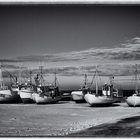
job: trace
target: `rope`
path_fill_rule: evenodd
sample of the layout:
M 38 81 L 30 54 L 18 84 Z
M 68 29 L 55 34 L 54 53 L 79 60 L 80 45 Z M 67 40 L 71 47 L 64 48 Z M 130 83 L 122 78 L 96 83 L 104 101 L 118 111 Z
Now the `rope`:
M 8 73 L 10 75 L 10 79 L 11 77 L 14 81 L 15 82 L 16 82 L 16 78 L 15 80 L 14 77 L 11 73 L 4 69 L 4 71 Z
M 94 73 L 91 83 L 89 87 L 91 88 L 92 85 L 95 78 L 96 73 Z

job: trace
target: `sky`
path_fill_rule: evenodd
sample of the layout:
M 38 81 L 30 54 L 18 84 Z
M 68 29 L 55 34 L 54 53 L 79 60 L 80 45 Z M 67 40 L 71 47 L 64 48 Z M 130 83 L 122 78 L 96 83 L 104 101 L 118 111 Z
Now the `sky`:
M 128 80 L 124 82 L 121 77 L 127 77 L 128 79 L 132 79 L 135 69 L 135 64 L 138 64 L 138 68 L 140 68 L 140 5 L 131 6 L 121 5 L 0 5 L 0 60 L 4 59 L 7 64 L 7 68 L 15 68 L 19 66 L 27 67 L 29 69 L 38 69 L 39 65 L 43 65 L 47 69 L 47 73 L 53 74 L 54 70 L 56 70 L 60 77 L 60 82 L 68 86 L 73 84 L 78 86 L 81 81 L 83 82 L 83 74 L 86 73 L 90 76 L 90 82 L 97 66 L 101 76 L 109 77 L 111 75 L 115 75 L 125 85 Z M 108 78 L 103 78 L 104 83 Z M 76 77 L 76 80 L 72 80 Z M 52 77 L 50 77 L 51 81 Z
M 57 53 L 75 51 L 79 51 L 94 48 L 114 47 L 120 43 L 135 37 L 140 36 L 139 26 L 140 24 L 140 10 L 139 6 L 108 6 L 102 5 L 81 6 L 79 5 L 75 6 L 71 5 L 67 6 L 60 6 L 56 5 L 52 6 L 44 5 L 35 5 L 25 6 L 21 5 L 13 6 L 6 6 L 0 5 L 0 50 L 1 48 L 0 55 L 1 59 L 8 58 L 12 58 L 18 56 L 38 55 L 52 53 Z

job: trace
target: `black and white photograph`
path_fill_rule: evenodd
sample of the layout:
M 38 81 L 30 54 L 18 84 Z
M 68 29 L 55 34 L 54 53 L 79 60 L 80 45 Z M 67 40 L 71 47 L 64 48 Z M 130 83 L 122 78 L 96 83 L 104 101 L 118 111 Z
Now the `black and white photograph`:
M 22 138 L 40 138 L 44 137 L 51 138 L 107 138 L 140 138 L 140 3 L 132 2 L 133 3 L 101 2 L 79 2 L 75 3 L 71 2 L 30 2 L 0 2 L 0 138 L 11 138 L 15 137 Z

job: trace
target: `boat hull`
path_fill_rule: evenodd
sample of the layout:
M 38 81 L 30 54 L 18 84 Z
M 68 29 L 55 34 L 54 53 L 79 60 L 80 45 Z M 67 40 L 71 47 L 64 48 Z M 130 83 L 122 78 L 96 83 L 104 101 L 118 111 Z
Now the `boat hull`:
M 13 93 L 13 95 L 11 90 L 0 90 L 0 103 L 16 103 L 21 102 L 19 95 L 17 93 Z
M 57 96 L 53 98 L 51 97 L 49 97 L 45 95 L 37 94 L 38 93 L 34 94 L 33 93 L 33 98 L 36 103 L 39 104 L 48 104 L 55 103 L 61 100 L 61 96 Z
M 19 88 L 11 88 L 11 91 L 14 93 L 18 94 L 19 92 Z
M 106 96 L 97 96 L 90 94 L 86 94 L 84 97 L 87 103 L 88 103 L 92 106 L 107 106 L 111 105 L 111 104 L 116 102 L 116 99 L 111 98 Z
M 140 106 L 140 96 L 131 96 L 127 98 L 126 101 L 129 106 L 134 107 Z
M 20 90 L 19 93 L 21 99 L 24 104 L 29 103 L 34 103 L 33 96 L 32 98 L 33 91 L 27 90 Z
M 73 101 L 75 101 L 77 103 L 86 103 L 85 98 L 84 100 L 84 96 L 82 92 L 83 91 L 73 91 L 71 94 Z

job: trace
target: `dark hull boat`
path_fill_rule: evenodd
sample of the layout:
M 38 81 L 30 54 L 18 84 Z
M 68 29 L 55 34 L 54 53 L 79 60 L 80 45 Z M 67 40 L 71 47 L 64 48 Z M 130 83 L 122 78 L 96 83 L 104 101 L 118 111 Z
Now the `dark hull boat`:
M 18 94 L 16 93 L 12 93 L 12 91 L 10 90 L 0 90 L 0 103 L 16 103 L 21 102 L 21 100 Z

